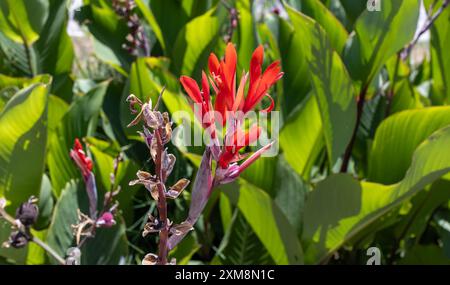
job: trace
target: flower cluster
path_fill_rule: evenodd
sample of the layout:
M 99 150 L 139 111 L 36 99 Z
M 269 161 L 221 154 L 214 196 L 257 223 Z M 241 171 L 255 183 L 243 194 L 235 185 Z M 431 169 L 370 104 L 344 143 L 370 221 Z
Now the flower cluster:
M 246 156 L 239 154 L 241 150 L 257 140 L 261 133 L 261 128 L 253 124 L 245 133 L 242 128 L 244 116 L 253 109 L 266 97 L 270 100 L 270 105 L 261 112 L 271 112 L 275 106 L 272 98 L 267 92 L 283 75 L 279 61 L 272 62 L 263 73 L 262 70 L 264 51 L 260 45 L 254 52 L 251 59 L 249 72 L 244 71 L 237 89 L 236 90 L 237 80 L 236 72 L 237 66 L 237 54 L 233 44 L 229 43 L 226 48 L 224 60 L 219 60 L 215 53 L 210 54 L 208 63 L 209 75 L 202 71 L 201 90 L 195 80 L 187 76 L 181 76 L 180 81 L 186 92 L 195 104 L 199 105 L 202 112 L 195 112 L 202 125 L 210 134 L 211 138 L 215 143 L 212 149 L 212 155 L 219 165 L 216 176 L 216 183 L 226 183 L 233 180 L 265 151 L 270 148 L 270 144 L 259 150 L 239 166 L 237 162 Z M 215 122 L 219 122 L 223 126 L 228 125 L 222 149 L 217 149 L 219 145 Z M 216 96 L 213 103 L 210 94 L 210 83 Z
M 117 196 L 120 191 L 120 187 L 113 189 L 115 182 L 115 177 L 117 173 L 118 165 L 122 160 L 122 156 L 120 154 L 114 161 L 114 173 L 111 173 L 111 188 L 105 195 L 103 207 L 99 214 L 97 210 L 98 204 L 97 190 L 95 178 L 93 171 L 93 163 L 91 158 L 86 154 L 80 141 L 77 137 L 73 147 L 70 151 L 70 156 L 80 170 L 85 184 L 89 202 L 89 215 L 83 214 L 78 209 L 78 224 L 72 226 L 73 231 L 78 245 L 82 242 L 81 237 L 89 238 L 94 236 L 96 228 L 109 228 L 115 225 L 116 221 L 114 217 L 117 211 L 118 206 L 118 202 L 113 200 L 116 195 Z

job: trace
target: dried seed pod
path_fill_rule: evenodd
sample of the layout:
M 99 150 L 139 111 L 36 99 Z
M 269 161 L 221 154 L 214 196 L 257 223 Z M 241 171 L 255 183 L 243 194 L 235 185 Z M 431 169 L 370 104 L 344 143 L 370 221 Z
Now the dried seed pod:
M 142 265 L 156 265 L 158 261 L 158 256 L 156 254 L 150 253 L 146 255 L 142 261 Z
M 179 196 L 184 189 L 188 186 L 190 182 L 188 179 L 182 178 L 176 184 L 169 188 L 169 189 L 166 193 L 166 197 L 168 198 L 175 199 Z
M 11 246 L 15 248 L 22 248 L 26 246 L 30 240 L 30 237 L 28 236 L 24 233 L 20 231 L 15 231 L 11 233 L 11 234 L 8 241 L 3 244 L 4 247 L 8 247 Z
M 25 226 L 28 227 L 32 225 L 36 222 L 38 217 L 39 211 L 38 207 L 33 203 L 36 201 L 34 197 L 31 197 L 28 201 L 23 203 L 17 208 L 15 217 Z
M 142 236 L 145 237 L 150 233 L 155 233 L 160 231 L 162 226 L 162 222 L 161 224 L 158 219 L 154 217 L 150 214 L 149 217 L 149 222 L 146 223 L 143 231 Z
M 193 230 L 193 228 L 192 224 L 186 221 L 185 221 L 180 224 L 176 224 L 174 225 L 170 228 L 170 232 L 175 235 L 183 235 L 187 233 L 192 230 Z
M 150 104 L 144 104 L 143 109 L 143 113 L 147 126 L 153 129 L 157 129 L 163 126 L 164 122 L 162 114 L 158 111 L 153 111 L 150 101 Z
M 176 157 L 172 154 L 167 154 L 167 153 L 166 149 L 163 153 L 162 160 L 162 167 L 167 177 L 171 173 L 174 167 L 176 161 Z

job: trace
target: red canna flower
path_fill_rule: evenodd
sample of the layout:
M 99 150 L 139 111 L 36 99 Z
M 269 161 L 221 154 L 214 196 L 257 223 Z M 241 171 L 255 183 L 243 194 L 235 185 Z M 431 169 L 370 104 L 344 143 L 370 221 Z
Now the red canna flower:
M 78 138 L 76 138 L 74 142 L 74 147 L 70 151 L 70 155 L 80 169 L 82 173 L 83 177 L 85 177 L 89 176 L 92 171 L 93 167 L 92 160 L 88 157 L 86 155 L 80 142 Z
M 261 128 L 254 126 L 244 134 L 240 127 L 241 123 L 239 118 L 234 117 L 230 120 L 229 116 L 239 111 L 245 114 L 256 107 L 260 103 L 264 97 L 268 97 L 272 103 L 262 112 L 270 112 L 274 107 L 274 101 L 267 92 L 283 75 L 281 71 L 280 62 L 276 61 L 269 65 L 266 70 L 262 73 L 262 66 L 264 54 L 263 46 L 259 46 L 253 53 L 250 64 L 250 71 L 247 73 L 244 71 L 236 91 L 236 83 L 237 54 L 233 44 L 229 43 L 226 48 L 225 52 L 225 56 L 223 60 L 219 60 L 214 53 L 210 54 L 208 63 L 209 69 L 209 81 L 216 95 L 213 104 L 211 100 L 208 79 L 204 71 L 202 74 L 202 89 L 201 91 L 194 79 L 186 76 L 181 76 L 180 81 L 188 95 L 195 103 L 200 104 L 202 113 L 205 117 L 199 116 L 203 127 L 212 129 L 211 138 L 215 139 L 214 124 L 216 118 L 209 115 L 214 111 L 218 112 L 221 116 L 220 122 L 224 127 L 227 122 L 231 123 L 231 130 L 228 131 L 225 140 L 225 145 L 215 159 L 219 162 L 219 166 L 223 169 L 227 169 L 232 164 L 244 158 L 238 152 L 243 148 L 249 145 L 258 139 L 261 132 Z M 251 162 L 258 157 L 253 157 Z M 249 80 L 248 89 L 246 87 Z
M 86 190 L 89 200 L 90 218 L 95 219 L 97 214 L 97 190 L 95 181 L 95 177 L 92 171 L 93 167 L 92 160 L 88 157 L 86 155 L 80 142 L 78 138 L 75 138 L 73 149 L 70 150 L 70 155 L 73 160 L 76 164 L 80 170 L 84 180 L 86 186 Z

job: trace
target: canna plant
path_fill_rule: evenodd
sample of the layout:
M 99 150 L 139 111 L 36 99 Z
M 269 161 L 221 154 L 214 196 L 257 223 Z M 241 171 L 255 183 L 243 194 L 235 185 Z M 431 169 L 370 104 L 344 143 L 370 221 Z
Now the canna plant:
M 0 264 L 367 264 L 369 252 L 381 252 L 381 264 L 449 263 L 449 150 L 450 59 L 447 50 L 450 13 L 450 0 L 394 0 L 388 1 L 310 0 L 262 1 L 240 0 L 201 1 L 183 0 L 2 0 L 0 7 L 0 217 Z M 179 129 L 186 140 L 201 133 L 201 145 L 179 145 Z M 185 119 L 196 121 L 185 134 Z
M 250 65 L 250 73 L 244 72 L 238 89 L 236 90 L 236 78 L 237 56 L 233 43 L 229 43 L 226 49 L 225 58 L 219 62 L 217 56 L 211 52 L 209 59 L 209 66 L 210 74 L 209 81 L 206 72 L 202 72 L 201 91 L 194 79 L 187 76 L 181 76 L 180 81 L 186 92 L 200 111 L 196 113 L 198 119 L 211 138 L 212 144 L 206 147 L 197 174 L 192 190 L 192 196 L 187 219 L 179 224 L 174 224 L 167 218 L 167 199 L 176 199 L 189 184 L 189 180 L 182 178 L 174 185 L 170 187 L 165 186 L 168 175 L 172 172 L 176 159 L 173 154 L 168 154 L 164 146 L 170 141 L 172 133 L 172 123 L 167 112 L 162 113 L 156 110 L 165 89 L 161 91 L 160 98 L 153 109 L 151 100 L 143 104 L 135 95 L 131 95 L 126 99 L 130 104 L 130 111 L 138 116 L 128 125 L 132 127 L 141 121 L 145 122 L 141 134 L 148 148 L 155 166 L 155 175 L 142 171 L 137 172 L 138 179 L 131 181 L 130 185 L 142 184 L 149 191 L 152 198 L 156 201 L 159 217 L 149 216 L 149 222 L 145 225 L 143 233 L 144 238 L 148 233 L 159 233 L 158 254 L 149 253 L 144 257 L 143 264 L 175 264 L 175 260 L 168 261 L 168 254 L 193 228 L 205 207 L 215 187 L 219 185 L 229 183 L 237 179 L 242 172 L 271 147 L 272 143 L 261 148 L 239 165 L 238 162 L 246 157 L 239 151 L 258 139 L 262 129 L 254 124 L 245 134 L 243 129 L 243 119 L 245 114 L 256 106 L 265 95 L 271 99 L 271 105 L 261 112 L 270 112 L 274 106 L 274 102 L 268 93 L 269 88 L 284 75 L 280 70 L 279 61 L 273 63 L 262 73 L 263 51 L 262 46 L 258 47 L 253 54 Z M 227 128 L 223 143 L 219 143 L 219 137 L 215 126 L 216 122 L 222 126 L 227 124 Z M 213 104 L 210 93 L 210 81 L 216 96 Z M 250 77 L 247 95 L 244 94 L 248 77 Z M 211 168 L 213 160 L 217 162 L 215 171 Z

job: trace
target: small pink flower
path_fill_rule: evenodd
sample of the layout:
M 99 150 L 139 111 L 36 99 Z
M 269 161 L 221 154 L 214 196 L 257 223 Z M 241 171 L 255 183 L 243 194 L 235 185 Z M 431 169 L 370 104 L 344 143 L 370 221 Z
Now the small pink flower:
M 109 212 L 105 212 L 97 221 L 96 223 L 98 227 L 104 227 L 108 228 L 113 226 L 116 224 L 116 220 L 115 222 L 114 218 L 113 214 Z

